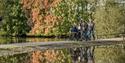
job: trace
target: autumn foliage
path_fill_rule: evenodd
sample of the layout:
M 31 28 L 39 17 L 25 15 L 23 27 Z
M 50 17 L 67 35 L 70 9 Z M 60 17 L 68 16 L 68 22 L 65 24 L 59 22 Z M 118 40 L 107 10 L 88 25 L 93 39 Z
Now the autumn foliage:
M 50 9 L 56 7 L 57 5 L 61 0 L 21 0 L 21 4 L 23 5 L 23 9 L 28 19 L 28 24 L 30 25 L 31 29 L 30 33 L 31 32 L 33 34 L 47 34 L 52 31 L 52 29 L 57 22 L 56 23 L 57 20 L 55 19 L 59 18 L 51 14 Z
M 34 51 L 33 54 L 32 52 L 31 63 L 57 63 L 55 62 L 59 63 L 57 62 L 62 62 L 63 57 L 64 58 L 63 54 L 65 54 L 61 51 L 63 50 L 44 50 L 40 51 Z

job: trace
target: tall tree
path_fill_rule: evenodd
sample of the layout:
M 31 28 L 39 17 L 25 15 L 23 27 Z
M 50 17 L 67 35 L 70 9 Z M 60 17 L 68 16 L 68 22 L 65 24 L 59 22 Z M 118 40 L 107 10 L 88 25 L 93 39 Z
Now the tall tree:
M 56 15 L 57 16 L 59 16 L 59 22 L 56 28 L 55 29 L 55 33 L 65 33 L 69 32 L 69 30 L 71 27 L 73 23 L 78 23 L 79 22 L 79 18 L 81 18 L 85 20 L 87 20 L 88 14 L 86 11 L 86 9 L 87 1 L 85 0 L 63 0 L 63 1 L 59 3 L 59 5 L 55 8 L 53 9 L 52 13 Z
M 3 22 L 3 27 L 4 31 L 8 32 L 7 33 L 7 34 L 14 35 L 25 35 L 29 30 L 29 28 L 27 24 L 27 19 L 24 14 L 20 3 L 20 0 L 8 0 L 5 2 L 6 6 L 5 4 L 6 10 L 5 8 L 6 12 L 4 18 L 5 16 L 5 18 Z
M 99 34 L 103 34 L 101 35 L 105 34 L 122 33 L 124 29 L 123 30 L 123 25 L 124 23 L 123 22 L 125 21 L 124 17 L 125 13 L 124 14 L 125 9 L 124 11 L 123 7 L 119 6 L 119 4 L 113 0 L 105 0 L 102 2 L 99 1 L 97 7 L 96 5 L 95 14 L 94 12 L 93 16 L 95 20 L 94 20 L 96 24 L 96 33 Z
M 56 24 L 56 19 L 58 18 L 50 13 L 50 9 L 56 6 L 56 4 L 60 2 L 62 0 L 21 0 L 21 2 L 23 6 L 23 10 L 25 10 L 25 13 L 28 19 L 28 23 L 29 22 L 32 29 L 31 28 L 31 33 L 34 34 L 48 34 L 50 31 L 50 34 L 52 30 L 54 25 Z

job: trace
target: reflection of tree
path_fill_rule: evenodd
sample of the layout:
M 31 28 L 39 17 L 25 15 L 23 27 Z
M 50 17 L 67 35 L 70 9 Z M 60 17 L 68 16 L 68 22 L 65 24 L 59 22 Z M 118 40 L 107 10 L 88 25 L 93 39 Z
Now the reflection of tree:
M 19 54 L 11 56 L 4 56 L 0 57 L 0 63 L 30 63 L 29 58 L 30 58 L 29 54 L 25 53 L 23 54 Z
M 95 63 L 125 63 L 125 50 L 121 48 L 116 48 L 118 46 L 115 46 L 115 48 L 97 48 L 95 50 Z
M 41 51 L 34 51 L 32 54 L 31 63 L 69 63 L 69 61 L 66 61 L 70 58 L 67 59 L 66 56 L 67 58 L 66 53 L 67 51 L 64 52 L 63 50 L 43 50 Z M 69 56 L 69 55 L 68 54 L 68 56 Z
M 60 41 L 64 39 L 52 38 L 26 38 L 26 41 L 31 42 L 43 42 L 56 41 Z

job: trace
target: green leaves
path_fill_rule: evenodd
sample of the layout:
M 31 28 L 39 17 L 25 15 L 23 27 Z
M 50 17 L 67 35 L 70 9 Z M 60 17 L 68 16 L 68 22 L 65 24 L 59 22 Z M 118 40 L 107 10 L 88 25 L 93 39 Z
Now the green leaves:
M 27 20 L 28 18 L 31 22 L 33 17 L 35 21 L 36 20 L 39 22 L 36 25 L 40 23 L 43 25 L 34 26 L 32 31 L 37 31 L 39 28 L 39 33 L 45 33 L 40 31 L 45 31 L 43 30 L 48 28 L 41 28 L 43 29 L 37 27 L 44 27 L 45 26 L 49 28 L 47 24 L 46 26 L 42 17 L 47 16 L 47 13 L 49 13 L 53 16 L 54 16 L 58 17 L 56 23 L 53 27 L 50 28 L 53 30 L 47 30 L 51 33 L 58 34 L 68 33 L 69 31 L 69 30 L 74 22 L 77 23 L 79 22 L 79 17 L 80 17 L 86 21 L 88 21 L 88 18 L 91 17 L 93 18 L 95 23 L 96 23 L 96 34 L 101 34 L 120 33 L 124 32 L 123 29 L 125 29 L 123 25 L 125 24 L 125 17 L 124 19 L 125 14 L 125 10 L 122 6 L 118 6 L 120 5 L 113 1 L 115 0 L 105 0 L 103 3 L 105 4 L 102 6 L 99 0 L 62 0 L 57 6 L 49 8 L 49 10 L 40 10 L 40 8 L 42 8 L 39 4 L 38 6 L 39 8 L 35 13 L 35 9 L 34 11 L 34 17 L 30 16 L 32 14 L 31 9 L 35 8 L 34 7 L 32 8 L 28 8 L 31 7 L 33 6 L 29 5 L 28 6 L 30 7 L 28 7 L 25 9 L 27 14 L 24 14 L 23 11 L 21 3 L 20 5 L 20 0 L 1 0 L 0 9 L 0 14 L 4 16 L 3 25 L 2 29 L 3 28 L 8 34 L 15 34 L 13 35 L 23 34 L 27 33 L 30 29 L 28 25 L 27 24 Z M 93 6 L 91 7 L 93 8 L 87 9 L 87 7 L 89 4 Z M 25 15 L 29 16 L 27 17 L 27 19 Z M 26 10 L 28 9 L 30 9 L 30 11 L 28 10 Z M 31 3 L 29 0 L 29 3 Z M 26 2 L 25 0 L 24 4 Z M 25 6 L 27 6 L 28 5 L 24 5 Z M 37 4 L 33 4 L 36 5 L 37 5 Z M 38 1 L 37 3 L 39 3 Z M 49 25 L 51 25 L 50 23 Z M 37 17 L 38 16 L 40 17 Z
M 4 15 L 7 16 L 5 19 L 3 26 L 5 26 L 3 28 L 5 32 L 6 30 L 7 34 L 12 35 L 21 35 L 26 34 L 29 30 L 29 28 L 27 24 L 27 18 L 25 17 L 25 13 L 24 15 L 22 8 L 21 10 L 21 3 L 20 5 L 19 0 L 10 0 L 4 3 L 6 3 L 6 12 L 8 12 Z
M 118 5 L 120 4 L 114 4 L 115 2 L 114 1 L 110 1 L 106 0 L 106 2 L 104 6 L 100 6 L 96 7 L 95 14 L 93 16 L 95 20 L 94 20 L 96 24 L 96 33 L 99 34 L 103 34 L 101 35 L 106 34 L 121 33 L 123 32 L 123 26 L 125 23 L 120 23 L 123 22 L 123 21 L 124 19 L 125 20 L 124 18 L 123 20 L 124 16 L 125 14 L 124 14 L 121 12 L 121 9 L 124 9 Z M 125 10 L 122 10 L 123 11 L 125 11 Z
M 57 7 L 52 9 L 52 13 L 56 15 L 57 16 L 61 17 L 59 20 L 59 25 L 58 23 L 57 30 L 55 31 L 59 31 L 61 33 L 65 33 L 69 32 L 69 30 L 74 22 L 78 23 L 79 21 L 78 22 L 78 17 L 80 17 L 84 19 L 86 19 L 87 15 L 88 16 L 85 10 L 86 8 L 85 9 L 86 4 L 85 0 L 63 0 L 63 1 L 59 3 Z
M 119 45 L 120 46 L 112 45 L 113 46 L 109 46 L 105 47 L 107 46 L 102 47 L 104 46 L 96 48 L 94 54 L 95 58 L 93 59 L 95 59 L 95 63 L 124 63 L 125 62 L 124 58 L 125 60 L 125 55 L 124 57 L 125 53 L 125 50 Z

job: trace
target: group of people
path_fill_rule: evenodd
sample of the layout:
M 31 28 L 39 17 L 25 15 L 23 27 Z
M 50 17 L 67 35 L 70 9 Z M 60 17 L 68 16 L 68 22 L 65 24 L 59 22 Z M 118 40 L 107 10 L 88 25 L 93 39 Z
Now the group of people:
M 72 39 L 83 40 L 87 40 L 85 41 L 91 40 L 91 38 L 95 39 L 94 29 L 95 31 L 94 27 L 95 29 L 95 25 L 92 19 L 88 19 L 90 20 L 87 22 L 81 19 L 79 22 L 80 23 L 75 24 L 77 23 L 74 23 L 71 29 L 71 37 Z
M 94 35 L 95 28 L 95 24 L 92 19 L 88 19 L 88 21 L 86 21 L 81 19 L 78 23 L 74 23 L 72 26 L 71 31 L 70 29 L 71 33 L 71 39 L 75 40 L 73 39 L 78 40 L 83 40 L 87 41 L 92 40 L 92 37 L 94 41 L 95 37 L 95 33 Z M 71 48 L 70 50 L 71 56 L 73 60 L 71 61 L 74 63 L 78 63 L 78 60 L 80 62 L 84 62 L 88 63 L 91 62 L 89 63 L 94 63 L 94 59 L 93 58 L 94 53 L 93 53 L 94 51 L 94 47 L 88 47 L 80 48 L 82 47 L 78 48 Z M 78 59 L 79 58 L 81 59 Z

